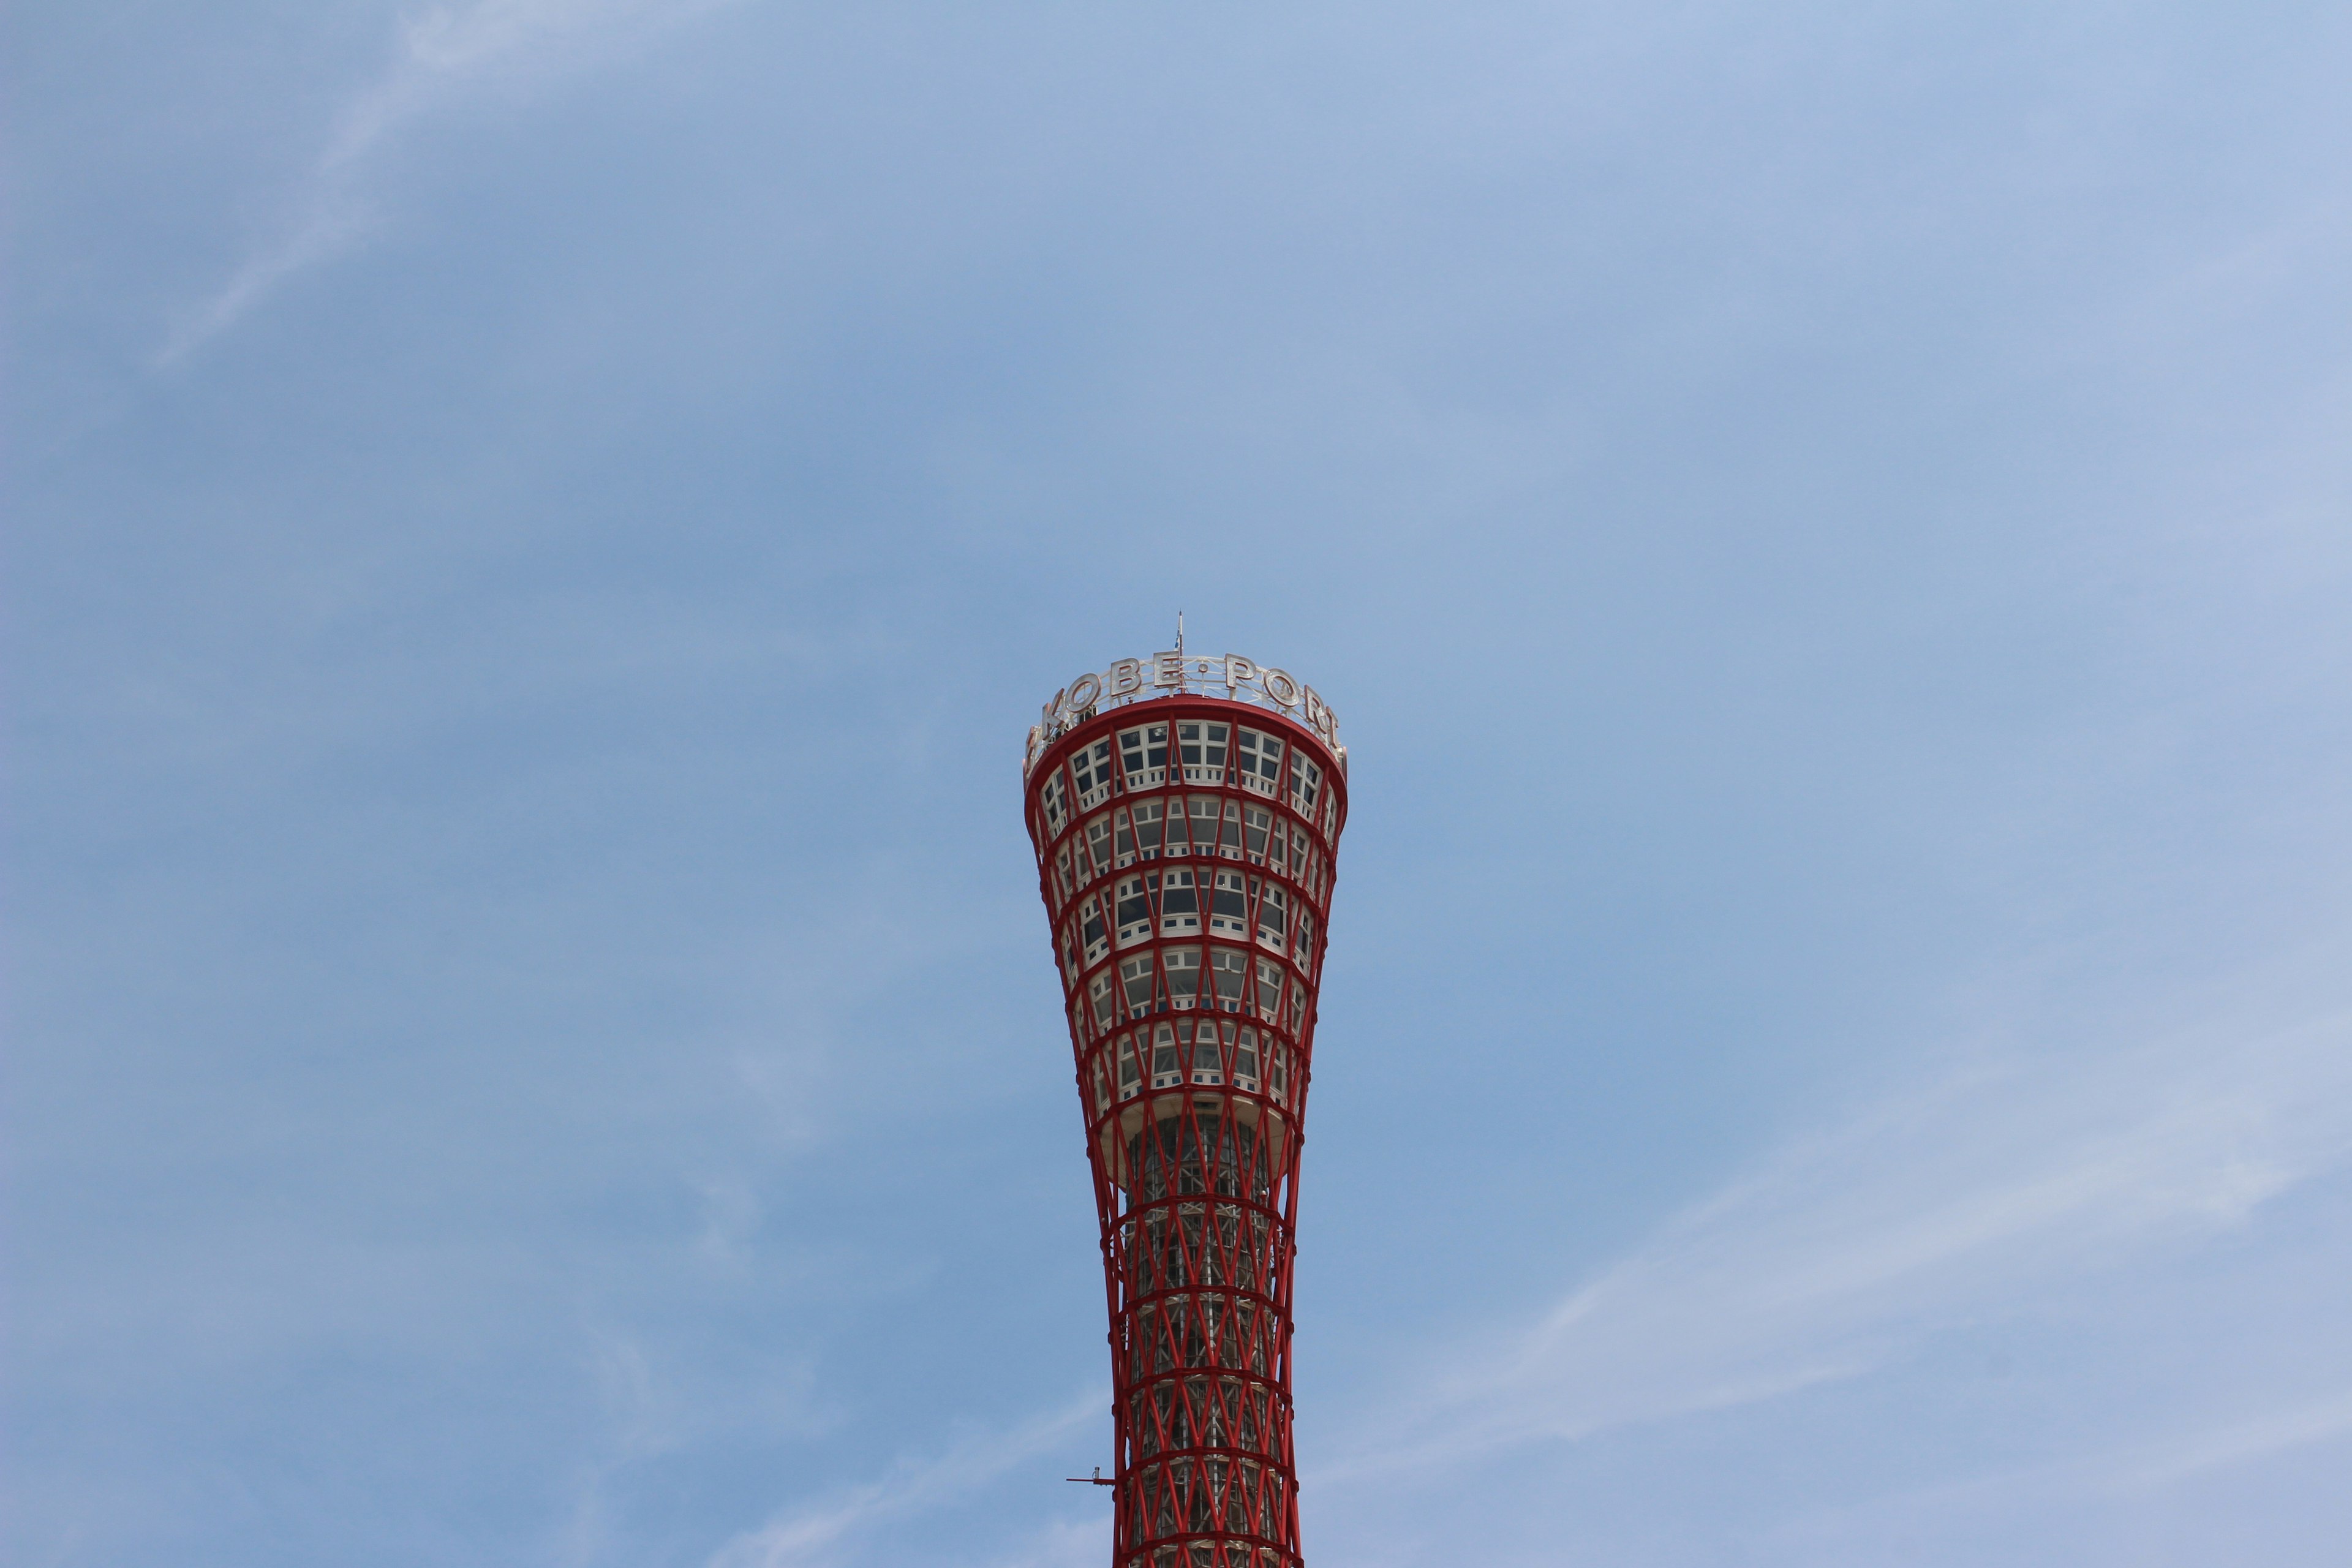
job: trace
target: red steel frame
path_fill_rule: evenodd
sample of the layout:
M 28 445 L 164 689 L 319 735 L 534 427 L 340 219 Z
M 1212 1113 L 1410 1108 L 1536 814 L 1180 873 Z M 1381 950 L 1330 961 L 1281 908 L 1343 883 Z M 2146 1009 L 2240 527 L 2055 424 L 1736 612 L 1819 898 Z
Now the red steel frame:
M 1301 1568 L 1291 1386 L 1292 1284 L 1303 1121 L 1337 842 L 1347 815 L 1344 762 L 1314 731 L 1264 706 L 1216 696 L 1178 694 L 1084 713 L 1039 756 L 1026 781 L 1027 816 L 1063 982 L 1098 1212 L 1113 1356 L 1116 1449 L 1114 1568 Z M 1283 742 L 1277 778 L 1243 770 L 1242 731 Z M 1164 725 L 1165 771 L 1154 778 L 1148 747 L 1122 746 L 1122 736 Z M 1225 730 L 1222 766 L 1207 760 L 1215 725 Z M 1156 804 L 1160 826 L 1146 847 L 1142 824 Z M 1186 765 L 1188 725 L 1202 760 Z M 1187 824 L 1181 841 L 1166 823 L 1172 813 Z

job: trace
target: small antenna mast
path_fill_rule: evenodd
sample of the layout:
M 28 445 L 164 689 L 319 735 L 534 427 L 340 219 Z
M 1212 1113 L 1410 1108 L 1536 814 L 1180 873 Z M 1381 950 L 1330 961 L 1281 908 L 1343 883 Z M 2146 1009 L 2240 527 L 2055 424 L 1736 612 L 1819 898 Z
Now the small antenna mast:
M 1177 652 L 1181 660 L 1183 657 L 1185 645 L 1184 638 L 1184 616 L 1181 607 L 1178 613 Z

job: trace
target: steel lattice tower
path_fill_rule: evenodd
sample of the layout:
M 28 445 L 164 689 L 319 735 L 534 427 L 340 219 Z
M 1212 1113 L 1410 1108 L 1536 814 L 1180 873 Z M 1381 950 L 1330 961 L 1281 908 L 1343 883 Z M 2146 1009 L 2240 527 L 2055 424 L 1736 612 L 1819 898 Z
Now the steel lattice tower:
M 1291 1393 L 1292 1286 L 1300 1150 L 1336 845 L 1346 816 L 1346 756 L 1329 708 L 1287 674 L 1237 657 L 1188 659 L 1180 650 L 1082 677 L 1048 704 L 1024 756 L 1026 809 L 1062 979 L 1098 1213 L 1110 1324 L 1116 1432 L 1114 1568 L 1298 1568 L 1300 1553 Z

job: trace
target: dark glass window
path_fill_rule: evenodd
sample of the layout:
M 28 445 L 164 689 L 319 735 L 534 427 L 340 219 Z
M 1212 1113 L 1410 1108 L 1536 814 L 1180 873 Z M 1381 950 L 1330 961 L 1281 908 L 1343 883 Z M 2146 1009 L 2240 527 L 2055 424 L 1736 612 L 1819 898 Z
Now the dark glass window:
M 1169 994 L 1174 1005 L 1180 1008 L 1191 1007 L 1199 993 L 1201 954 L 1197 946 L 1161 949 L 1162 964 L 1166 973 Z
M 1280 1020 L 1280 1005 L 1284 984 L 1284 973 L 1281 968 L 1272 961 L 1261 959 L 1257 964 L 1258 992 L 1257 1009 L 1260 1016 L 1270 1020 Z
M 1136 804 L 1131 808 L 1137 854 L 1147 860 L 1158 857 L 1161 847 L 1161 824 L 1165 803 L 1159 800 L 1150 800 Z
M 1234 1059 L 1234 1075 L 1236 1087 L 1254 1092 L 1258 1087 L 1258 1037 L 1254 1027 L 1244 1025 L 1240 1027 Z
M 1146 952 L 1119 963 L 1119 974 L 1128 1010 L 1130 1016 L 1149 1010 L 1153 997 L 1154 964 L 1152 953 Z
M 1128 789 L 1155 786 L 1165 783 L 1167 763 L 1167 724 L 1160 723 L 1122 731 L 1119 738 L 1121 765 Z
M 1307 760 L 1303 755 L 1294 752 L 1291 759 L 1289 793 L 1294 805 L 1311 816 L 1318 802 L 1322 776 L 1319 767 Z
M 1173 1087 L 1182 1082 L 1182 1070 L 1173 1026 L 1160 1023 L 1153 1031 L 1152 1061 L 1152 1087 L 1156 1089 Z
M 1264 864 L 1269 830 L 1273 825 L 1273 814 L 1265 808 L 1251 806 L 1245 809 L 1245 847 L 1248 858 L 1255 863 Z
M 1061 771 L 1057 768 L 1046 780 L 1041 791 L 1041 803 L 1049 838 L 1059 835 L 1068 817 L 1067 797 Z
M 1104 740 L 1080 749 L 1072 755 L 1071 769 L 1076 794 L 1076 809 L 1083 811 L 1098 805 L 1108 796 L 1111 786 L 1110 742 Z
M 1168 803 L 1166 813 L 1166 837 L 1163 854 L 1171 858 L 1180 858 L 1189 854 L 1184 803 L 1181 797 L 1175 797 Z
M 1223 783 L 1224 774 L 1230 727 L 1225 724 L 1201 721 L 1182 721 L 1177 726 L 1185 782 L 1196 784 Z
M 1143 876 L 1125 877 L 1117 883 L 1115 919 L 1118 942 L 1122 947 L 1148 938 L 1151 932 L 1152 911 Z
M 1268 882 L 1260 889 L 1257 904 L 1257 941 L 1279 952 L 1286 948 L 1288 933 L 1287 895 L 1279 884 Z
M 1241 872 L 1221 870 L 1214 873 L 1213 894 L 1210 925 L 1213 933 L 1246 937 L 1247 933 L 1247 893 L 1244 878 Z
M 1197 795 L 1189 800 L 1191 836 L 1194 852 L 1200 855 L 1213 855 L 1218 839 L 1221 801 L 1215 796 Z
M 1160 896 L 1160 931 L 1163 935 L 1184 935 L 1197 933 L 1201 928 L 1201 915 L 1193 872 L 1189 869 L 1171 869 L 1162 874 Z
M 1135 1042 L 1131 1036 L 1121 1035 L 1118 1042 L 1118 1072 L 1119 1098 L 1123 1100 L 1132 1096 L 1139 1089 L 1140 1075 Z
M 1274 794 L 1281 775 L 1282 742 L 1275 736 L 1244 729 L 1239 733 L 1237 748 L 1240 777 L 1247 787 L 1267 795 Z
M 1238 1011 L 1243 1006 L 1250 963 L 1249 956 L 1238 950 L 1226 948 L 1213 948 L 1211 954 L 1213 990 L 1220 1006 L 1226 1011 Z

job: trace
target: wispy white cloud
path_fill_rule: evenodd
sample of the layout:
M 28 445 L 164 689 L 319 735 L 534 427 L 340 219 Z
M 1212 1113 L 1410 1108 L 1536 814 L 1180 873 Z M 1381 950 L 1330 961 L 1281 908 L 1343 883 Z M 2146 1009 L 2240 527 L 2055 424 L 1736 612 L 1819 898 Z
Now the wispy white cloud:
M 237 322 L 292 277 L 350 248 L 382 229 L 383 218 L 360 188 L 364 168 L 405 128 L 454 93 L 498 80 L 577 68 L 731 0 L 476 0 L 470 5 L 438 5 L 402 21 L 393 61 L 341 113 L 280 234 L 246 258 L 223 286 L 181 321 L 158 356 L 162 364 L 175 362 Z
M 2263 1413 L 2252 1418 L 2173 1438 L 2162 1445 L 2137 1451 L 2116 1468 L 2113 1484 L 2118 1490 L 2157 1487 L 2207 1471 L 2225 1469 L 2352 1434 L 2352 1388 L 2321 1398 Z
M 1531 1440 L 1578 1438 L 1623 1426 L 1751 1403 L 1885 1365 L 1941 1328 L 2021 1310 L 2086 1279 L 2205 1240 L 2237 1226 L 2266 1201 L 2352 1160 L 2352 1015 L 2334 1014 L 2252 1035 L 2220 1026 L 2187 1032 L 2158 1044 L 1955 1069 L 1933 1089 L 1889 1099 L 1837 1130 L 1796 1144 L 1694 1211 L 1511 1339 L 1504 1354 L 1455 1367 L 1412 1407 L 1318 1478 L 1327 1481 L 1370 1479 L 1406 1465 L 1442 1465 Z M 2334 1404 L 2214 1438 L 2214 1454 L 2234 1454 L 2349 1418 Z
M 971 1433 L 933 1458 L 902 1458 L 880 1479 L 781 1515 L 760 1529 L 735 1536 L 710 1559 L 709 1568 L 806 1568 L 829 1562 L 856 1535 L 885 1521 L 924 1512 L 964 1497 L 1018 1465 L 1044 1454 L 1087 1421 L 1105 1418 L 1108 1392 L 1097 1388 L 1060 1408 L 1042 1414 L 1013 1428 Z M 1041 1562 L 1062 1561 L 1049 1552 Z

